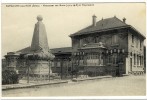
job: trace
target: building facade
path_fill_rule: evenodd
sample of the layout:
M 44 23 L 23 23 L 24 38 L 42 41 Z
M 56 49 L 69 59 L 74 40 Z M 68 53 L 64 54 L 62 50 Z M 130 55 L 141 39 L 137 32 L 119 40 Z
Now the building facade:
M 89 74 L 92 73 L 97 75 L 102 74 L 102 75 L 110 73 L 113 74 L 118 75 L 123 74 L 136 73 L 140 74 L 143 73 L 144 69 L 144 49 L 143 45 L 145 37 L 143 35 L 130 25 L 126 24 L 126 20 L 125 17 L 122 21 L 115 16 L 111 18 L 103 19 L 102 19 L 97 22 L 96 21 L 96 16 L 94 15 L 92 19 L 92 25 L 89 26 L 75 33 L 70 35 L 72 42 L 72 46 L 73 50 L 72 53 L 73 59 L 72 59 L 74 69 L 80 71 L 84 71 L 84 72 L 88 71 Z

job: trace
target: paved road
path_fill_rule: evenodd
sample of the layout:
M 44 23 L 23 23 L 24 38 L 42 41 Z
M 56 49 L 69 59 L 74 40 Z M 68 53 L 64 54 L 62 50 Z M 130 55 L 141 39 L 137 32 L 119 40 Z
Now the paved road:
M 146 89 L 145 84 L 146 86 L 145 79 L 145 75 L 141 76 L 130 76 L 120 77 L 105 79 L 94 80 L 82 82 L 77 83 L 73 83 L 63 84 L 51 86 L 43 86 L 34 88 L 18 89 L 10 90 L 6 91 L 2 91 L 2 96 L 4 97 L 8 97 L 25 96 L 143 96 L 147 93 L 145 93 Z

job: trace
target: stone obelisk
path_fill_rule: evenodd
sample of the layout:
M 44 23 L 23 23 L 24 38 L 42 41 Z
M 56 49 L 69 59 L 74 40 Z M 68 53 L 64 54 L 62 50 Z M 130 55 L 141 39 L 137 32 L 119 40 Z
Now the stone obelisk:
M 46 50 L 44 51 L 49 51 L 49 49 L 47 37 L 45 26 L 42 21 L 43 19 L 41 15 L 38 15 L 37 18 L 38 21 L 35 25 L 33 37 L 31 46 L 31 50 L 33 51 L 37 51 L 41 49 Z
M 54 55 L 52 54 L 51 53 L 49 49 L 47 37 L 45 26 L 42 21 L 43 19 L 44 18 L 40 15 L 38 16 L 37 17 L 38 22 L 35 25 L 32 41 L 31 46 L 31 51 L 32 53 L 28 55 L 29 63 L 30 67 L 32 71 L 31 74 L 36 75 L 38 77 L 44 77 L 42 78 L 48 77 L 48 75 L 52 73 L 51 68 L 51 63 L 50 65 L 51 60 L 55 59 L 54 58 Z

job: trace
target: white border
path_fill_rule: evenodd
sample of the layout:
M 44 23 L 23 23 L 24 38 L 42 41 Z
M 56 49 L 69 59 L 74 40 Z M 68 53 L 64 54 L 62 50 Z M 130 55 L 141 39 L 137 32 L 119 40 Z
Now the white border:
M 8 100 L 11 99 L 19 100 L 22 99 L 32 99 L 30 100 L 34 99 L 32 100 L 40 99 L 38 100 L 47 99 L 52 99 L 50 100 L 54 99 L 58 100 L 58 99 L 60 100 L 63 99 L 61 100 L 68 99 L 72 100 L 75 99 L 73 100 L 78 99 L 83 99 L 81 100 L 85 99 L 89 100 L 94 99 L 140 99 L 138 100 L 143 99 L 147 99 L 147 97 L 145 96 L 66 96 L 68 97 L 62 96 L 58 96 L 56 97 L 2 97 L 0 98 Z
M 72 3 L 79 2 L 77 3 L 84 2 L 146 2 L 146 0 L 2 0 L 1 3 Z
M 16 100 L 21 99 L 36 99 L 34 100 L 39 99 L 58 99 L 56 100 L 61 99 L 91 99 L 89 100 L 94 99 L 147 99 L 147 90 L 146 92 L 146 96 L 72 96 L 64 97 L 66 96 L 50 97 L 1 97 L 1 99 L 16 99 L 14 100 L 18 99 Z M 108 3 L 113 2 L 111 3 L 120 2 L 131 2 L 129 3 L 138 2 L 144 2 L 146 3 L 147 1 L 145 0 L 118 0 L 120 1 L 116 0 L 67 0 L 69 1 L 65 0 L 2 0 L 1 3 L 77 3 L 75 2 L 81 3 L 86 2 L 84 3 L 88 2 L 92 2 L 95 3 L 100 2 L 104 2 Z M 147 4 L 146 6 L 146 14 L 147 12 Z M 1 40 L 0 42 L 0 49 L 1 47 Z M 0 9 L 0 15 L 1 13 L 1 7 Z M 0 21 L 0 26 L 1 24 L 1 20 Z M 146 86 L 146 91 L 147 89 L 147 85 Z M 1 35 L 0 33 L 0 37 L 1 39 Z M 1 65 L 1 61 L 0 59 L 0 63 Z M 146 22 L 147 24 L 147 19 Z M 0 29 L 1 31 L 1 26 Z M 147 28 L 146 31 L 147 33 Z M 1 56 L 1 51 L 0 54 Z M 0 69 L 1 71 L 1 66 Z M 1 76 L 0 79 L 1 81 Z M 146 82 L 147 83 L 147 79 Z M 1 18 L 1 15 L 0 17 Z

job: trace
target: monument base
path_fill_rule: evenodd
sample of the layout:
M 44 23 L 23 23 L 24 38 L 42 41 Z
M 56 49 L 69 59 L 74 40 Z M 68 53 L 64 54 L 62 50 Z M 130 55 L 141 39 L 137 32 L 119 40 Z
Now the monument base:
M 35 61 L 29 61 L 29 76 L 33 76 L 32 77 L 34 76 L 40 78 L 38 77 L 42 78 L 46 78 L 49 77 L 50 74 L 52 74 L 51 66 L 51 62 L 49 61 L 37 60 L 33 60 Z

